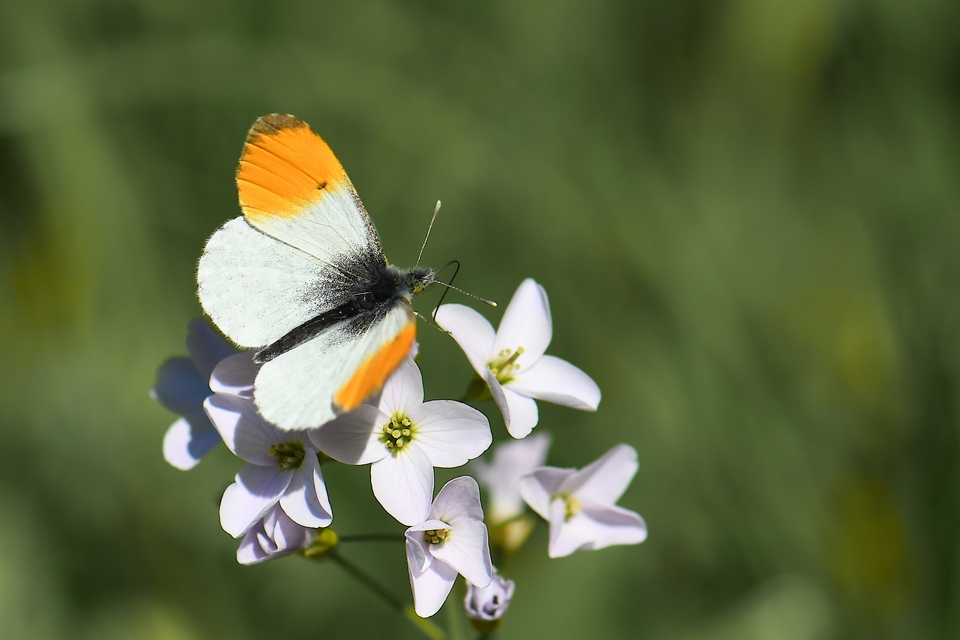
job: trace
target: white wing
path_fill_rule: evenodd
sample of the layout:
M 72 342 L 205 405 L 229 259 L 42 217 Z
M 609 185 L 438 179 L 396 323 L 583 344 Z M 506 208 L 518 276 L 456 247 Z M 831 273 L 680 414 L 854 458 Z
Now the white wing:
M 322 285 L 330 279 L 329 269 L 318 259 L 274 239 L 252 228 L 242 216 L 225 223 L 208 241 L 198 267 L 198 293 L 202 307 L 224 334 L 243 347 L 259 347 L 267 345 L 334 304 L 330 299 L 334 293 Z
M 268 421 L 286 429 L 301 429 L 318 427 L 334 418 L 339 411 L 352 409 L 370 395 L 379 391 L 386 379 L 409 352 L 415 335 L 415 324 L 411 307 L 406 301 L 400 301 L 378 320 L 362 315 L 333 326 L 316 337 L 264 364 L 256 378 L 254 398 L 262 416 Z M 356 391 L 350 395 L 360 400 L 342 401 L 344 389 Z

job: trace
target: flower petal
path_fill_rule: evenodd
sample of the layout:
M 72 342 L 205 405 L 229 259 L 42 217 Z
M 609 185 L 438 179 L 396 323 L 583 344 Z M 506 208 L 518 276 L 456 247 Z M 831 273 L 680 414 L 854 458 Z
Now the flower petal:
M 263 519 L 261 519 L 245 534 L 237 551 L 237 562 L 244 565 L 252 565 L 263 561 L 269 558 L 270 554 L 269 550 L 264 548 L 272 542 L 265 533 Z
M 371 482 L 374 494 L 380 503 L 388 513 L 400 522 L 409 526 L 424 521 L 429 513 L 434 484 L 433 468 L 425 453 L 414 447 L 401 452 L 391 453 L 371 465 Z
M 424 538 L 423 531 L 433 528 L 428 525 L 427 529 L 415 529 L 412 527 L 405 532 L 405 548 L 408 564 L 417 568 L 418 572 L 422 572 L 428 567 L 432 560 L 432 556 L 426 553 L 426 543 Z
M 161 366 L 157 373 L 156 383 L 151 390 L 151 397 L 165 408 L 179 415 L 185 415 L 194 411 L 202 404 L 204 399 L 211 394 L 207 381 L 197 370 L 192 360 L 185 357 L 174 357 L 166 360 Z
M 619 544 L 636 544 L 645 540 L 647 536 L 646 524 L 638 514 L 629 510 L 615 506 L 584 504 L 578 512 L 566 521 L 563 500 L 557 499 L 551 504 L 550 539 L 548 554 L 551 558 L 563 557 L 579 550 L 593 550 Z
M 213 392 L 239 396 L 246 398 L 253 398 L 254 381 L 261 366 L 253 362 L 253 353 L 248 351 L 235 354 L 223 360 L 214 368 L 209 380 L 210 387 Z
M 553 467 L 543 467 L 528 475 L 520 478 L 519 491 L 525 502 L 537 513 L 546 520 L 550 521 L 550 504 L 553 497 L 564 481 L 575 473 L 576 469 L 565 469 Z
M 434 557 L 446 563 L 455 569 L 469 582 L 479 587 L 488 586 L 492 578 L 493 572 L 488 540 L 488 531 L 483 521 L 470 518 L 461 518 L 451 524 L 451 530 L 448 538 L 443 543 L 428 546 L 428 552 Z
M 492 435 L 488 420 L 480 411 L 460 402 L 444 400 L 438 400 L 422 404 L 410 410 L 408 416 L 416 427 L 413 445 L 423 450 L 434 467 L 451 468 L 460 466 L 482 454 L 492 444 Z
M 504 386 L 526 396 L 582 410 L 595 411 L 602 397 L 598 386 L 586 373 L 568 362 L 554 356 L 544 355 L 527 370 L 522 370 Z
M 194 363 L 197 369 L 205 381 L 209 379 L 217 363 L 237 352 L 232 346 L 204 321 L 198 318 L 193 318 L 188 324 L 188 332 L 186 340 L 186 345 Z
M 573 494 L 582 502 L 588 501 L 608 505 L 614 504 L 626 490 L 639 467 L 636 450 L 628 444 L 618 444 L 600 458 L 567 478 L 557 492 Z
M 457 576 L 457 570 L 442 562 L 433 562 L 425 568 L 421 568 L 416 561 L 411 546 L 415 544 L 407 538 L 407 547 L 408 572 L 414 599 L 414 607 L 418 616 L 425 618 L 434 615 L 442 606 L 452 588 Z
M 282 473 L 275 467 L 271 468 L 248 464 L 236 475 L 236 482 L 227 487 L 223 495 L 220 506 L 220 516 L 222 528 L 236 538 L 242 535 L 254 525 L 271 507 L 277 503 L 291 481 L 293 474 L 289 472 Z
M 538 408 L 535 401 L 512 390 L 501 386 L 491 371 L 487 370 L 486 380 L 491 391 L 491 395 L 500 409 L 504 419 L 505 426 L 511 436 L 518 439 L 526 437 L 538 423 L 539 417 Z
M 258 563 L 271 558 L 280 557 L 304 548 L 310 541 L 314 534 L 313 530 L 302 527 L 291 520 L 277 504 L 267 512 L 263 518 L 246 533 L 237 552 L 238 563 L 247 565 Z
M 284 494 L 280 499 L 280 505 L 284 512 L 296 523 L 304 527 L 316 528 L 329 526 L 333 518 L 332 510 L 321 473 L 320 466 L 315 453 L 312 449 L 306 448 L 304 461 L 294 474 L 292 479 Z
M 483 521 L 483 513 L 480 501 L 479 486 L 474 478 L 467 476 L 460 476 L 449 481 L 441 488 L 433 502 L 429 512 L 430 518 L 444 521 L 453 526 L 458 519 L 466 518 Z
M 544 353 L 552 338 L 552 322 L 548 298 L 543 287 L 529 278 L 523 281 L 515 293 L 506 310 L 497 331 L 492 353 L 497 354 L 506 348 L 513 352 L 519 347 L 524 347 L 524 353 L 515 360 L 521 365 L 521 370 L 531 367 Z
M 524 502 L 519 492 L 520 478 L 532 472 L 544 464 L 551 439 L 547 433 L 538 433 L 521 440 L 511 441 L 497 446 L 493 453 L 492 462 L 488 464 L 482 460 L 476 460 L 473 464 L 474 474 L 483 487 L 488 501 L 486 512 L 490 522 L 498 524 L 523 512 Z
M 394 413 L 407 413 L 413 408 L 422 404 L 424 395 L 421 372 L 413 359 L 407 356 L 401 363 L 396 370 L 388 379 L 382 390 L 378 406 L 388 417 Z
M 270 446 L 281 441 L 274 427 L 265 421 L 258 413 L 252 400 L 230 395 L 216 394 L 209 397 L 203 404 L 208 416 L 227 446 L 234 454 L 248 462 L 258 465 L 276 467 L 276 461 L 268 452 Z
M 440 306 L 435 315 L 435 322 L 451 335 L 464 352 L 474 370 L 482 376 L 487 367 L 487 363 L 495 353 L 493 349 L 495 334 L 493 327 L 480 313 L 469 307 L 458 304 L 448 304 Z
M 201 411 L 179 419 L 167 431 L 163 440 L 163 454 L 166 461 L 174 467 L 184 470 L 188 470 L 192 468 L 208 453 L 221 442 L 220 435 L 211 423 L 205 413 Z
M 369 464 L 386 456 L 390 453 L 379 439 L 382 426 L 390 420 L 378 408 L 368 405 L 362 405 L 353 411 L 341 415 L 317 429 L 312 429 L 307 432 L 311 441 L 323 452 L 340 462 L 353 465 Z

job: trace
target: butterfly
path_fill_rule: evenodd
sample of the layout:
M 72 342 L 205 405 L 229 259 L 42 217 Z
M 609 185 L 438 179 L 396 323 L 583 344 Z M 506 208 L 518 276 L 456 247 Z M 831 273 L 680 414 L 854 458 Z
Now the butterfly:
M 261 366 L 254 382 L 254 400 L 263 418 L 283 429 L 317 428 L 340 413 L 354 409 L 378 391 L 411 350 L 417 333 L 412 297 L 437 282 L 436 271 L 419 265 L 407 271 L 387 263 L 376 229 L 343 168 L 327 144 L 306 123 L 290 115 L 271 114 L 258 119 L 247 135 L 236 178 L 242 215 L 225 223 L 208 239 L 198 265 L 198 295 L 204 311 L 227 337 L 242 347 L 256 349 L 252 359 Z

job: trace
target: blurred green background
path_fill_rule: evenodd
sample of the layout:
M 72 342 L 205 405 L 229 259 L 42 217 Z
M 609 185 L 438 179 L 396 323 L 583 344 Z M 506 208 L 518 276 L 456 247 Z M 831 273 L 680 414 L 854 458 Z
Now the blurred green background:
M 647 543 L 548 560 L 543 525 L 506 569 L 519 586 L 499 638 L 823 639 L 827 638 L 960 638 L 960 260 L 960 4 L 950 0 L 751 0 L 317 1 L 50 0 L 0 3 L 0 452 L 0 635 L 4 638 L 222 638 L 419 637 L 414 629 L 330 564 L 289 558 L 250 568 L 235 564 L 236 542 L 219 528 L 216 503 L 241 463 L 222 449 L 188 473 L 172 469 L 161 458 L 160 439 L 174 417 L 148 399 L 156 369 L 167 356 L 184 353 L 186 322 L 199 314 L 193 273 L 206 237 L 238 212 L 233 176 L 244 136 L 257 115 L 293 112 L 326 138 L 352 177 L 395 264 L 413 263 L 435 200 L 445 203 L 424 262 L 462 261 L 458 285 L 505 303 L 524 276 L 537 278 L 550 294 L 556 334 L 550 350 L 590 372 L 605 394 L 596 415 L 541 404 L 541 427 L 555 435 L 550 464 L 581 467 L 620 441 L 637 447 L 642 468 L 620 503 L 643 514 L 651 531 Z M 326 470 L 340 534 L 400 530 L 371 498 L 367 468 Z M 422 365 L 428 397 L 459 397 L 472 372 L 451 340 L 422 328 Z M 400 545 L 348 546 L 343 552 L 409 597 Z M 430 293 L 417 306 L 427 311 L 439 295 Z M 499 440 L 503 423 L 487 405 Z

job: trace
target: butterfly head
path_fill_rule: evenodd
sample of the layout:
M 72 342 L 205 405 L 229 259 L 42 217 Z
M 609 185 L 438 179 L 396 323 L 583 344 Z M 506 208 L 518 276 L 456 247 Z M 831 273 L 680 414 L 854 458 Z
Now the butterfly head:
M 420 293 L 437 283 L 437 272 L 430 268 L 422 266 L 417 266 L 406 272 L 405 277 L 406 282 L 411 292 L 415 295 Z

